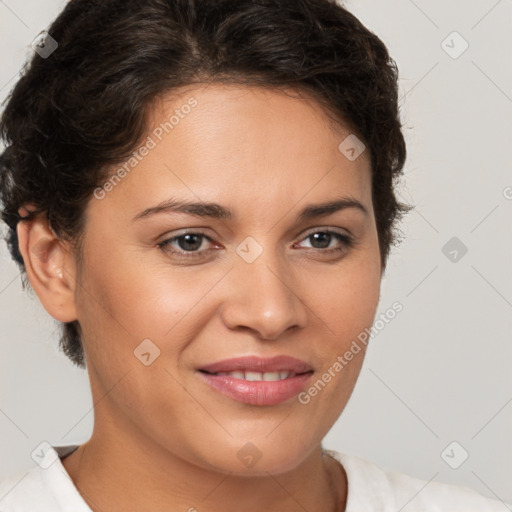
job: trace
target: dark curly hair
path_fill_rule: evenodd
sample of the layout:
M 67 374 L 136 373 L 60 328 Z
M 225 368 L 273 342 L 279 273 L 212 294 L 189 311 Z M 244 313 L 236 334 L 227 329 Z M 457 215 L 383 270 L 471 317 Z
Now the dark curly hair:
M 0 135 L 6 147 L 0 157 L 0 185 L 1 217 L 8 227 L 6 240 L 13 258 L 19 264 L 24 288 L 30 288 L 18 243 L 16 228 L 18 221 L 44 214 L 57 237 L 72 243 L 80 260 L 85 208 L 95 189 L 104 182 L 110 167 L 129 157 L 147 130 L 147 111 L 157 97 L 180 87 L 199 83 L 218 82 L 276 88 L 289 87 L 309 94 L 340 122 L 360 138 L 369 150 L 372 164 L 372 194 L 383 270 L 391 247 L 400 239 L 396 221 L 411 207 L 397 201 L 394 190 L 406 160 L 406 146 L 401 130 L 398 102 L 398 71 L 383 42 L 342 6 L 330 0 L 71 0 L 47 31 L 59 45 L 53 53 L 35 52 L 7 100 L 0 122 Z M 77 367 L 86 368 L 79 322 L 63 323 L 60 347 Z M 30 202 L 37 208 L 22 218 L 17 210 Z M 48 38 L 46 48 L 51 49 L 52 40 Z

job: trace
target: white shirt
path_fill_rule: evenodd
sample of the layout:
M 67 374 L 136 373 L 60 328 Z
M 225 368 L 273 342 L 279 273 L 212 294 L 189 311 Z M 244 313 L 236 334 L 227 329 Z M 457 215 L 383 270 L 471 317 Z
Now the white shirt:
M 397 472 L 386 472 L 361 457 L 324 449 L 324 453 L 332 457 L 342 464 L 347 475 L 348 485 L 346 512 L 505 512 L 512 509 L 512 504 L 485 497 L 468 487 L 456 486 L 432 481 L 428 482 Z M 79 445 L 49 446 L 38 465 L 31 469 L 17 474 L 0 483 L 0 512 L 91 512 L 90 508 L 81 496 L 61 462 L 60 458 L 74 451 Z

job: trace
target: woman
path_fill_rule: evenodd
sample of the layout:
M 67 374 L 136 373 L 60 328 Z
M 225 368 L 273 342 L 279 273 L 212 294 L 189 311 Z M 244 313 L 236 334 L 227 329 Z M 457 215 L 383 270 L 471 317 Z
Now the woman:
M 363 335 L 373 324 L 390 247 L 397 239 L 397 222 L 409 207 L 398 202 L 393 191 L 407 157 L 397 105 L 397 69 L 382 42 L 347 11 L 330 0 L 147 0 L 71 0 L 51 27 L 27 70 L 14 89 L 2 117 L 1 195 L 10 251 L 48 313 L 63 324 L 61 348 L 76 365 L 88 370 L 95 409 L 94 430 L 88 442 L 78 446 L 37 446 L 33 457 L 39 463 L 28 475 L 17 475 L 0 485 L 0 510 L 167 511 L 233 511 L 502 510 L 503 505 L 472 490 L 385 472 L 363 459 L 324 449 L 321 442 L 347 404 L 359 374 L 366 349 Z

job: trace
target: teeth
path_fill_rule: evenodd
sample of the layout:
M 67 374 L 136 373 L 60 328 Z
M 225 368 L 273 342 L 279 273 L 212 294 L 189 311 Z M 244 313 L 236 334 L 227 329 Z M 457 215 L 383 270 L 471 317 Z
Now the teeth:
M 234 371 L 230 372 L 219 372 L 215 375 L 223 376 L 227 376 L 239 379 L 250 381 L 274 381 L 283 380 L 290 377 L 294 376 L 293 372 L 286 371 L 276 372 L 266 372 L 244 371 Z
M 245 373 L 245 380 L 250 381 L 259 381 L 263 380 L 263 375 L 261 372 L 247 371 Z
M 280 380 L 280 372 L 267 372 L 263 374 L 263 380 L 266 381 L 276 381 Z M 286 375 L 285 377 L 286 379 L 287 373 L 288 372 L 284 372 L 282 373 Z

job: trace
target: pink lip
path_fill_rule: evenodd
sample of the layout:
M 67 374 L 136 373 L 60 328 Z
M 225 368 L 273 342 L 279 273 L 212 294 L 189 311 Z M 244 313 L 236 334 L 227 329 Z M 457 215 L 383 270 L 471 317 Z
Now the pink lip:
M 313 370 L 312 366 L 301 360 L 287 356 L 278 356 L 271 358 L 263 358 L 255 356 L 248 356 L 244 357 L 223 360 L 212 364 L 201 367 L 198 369 L 211 373 L 238 371 L 249 371 L 266 372 L 287 371 L 297 373 L 305 373 Z
M 295 396 L 301 392 L 310 378 L 313 371 L 312 367 L 303 361 L 287 356 L 280 356 L 268 359 L 251 356 L 226 360 L 199 368 L 198 374 L 209 386 L 224 395 L 240 402 L 253 405 L 276 405 Z M 219 372 L 231 372 L 233 371 L 243 371 L 268 372 L 287 371 L 297 374 L 285 379 L 276 381 L 248 381 L 225 375 L 213 375 Z

